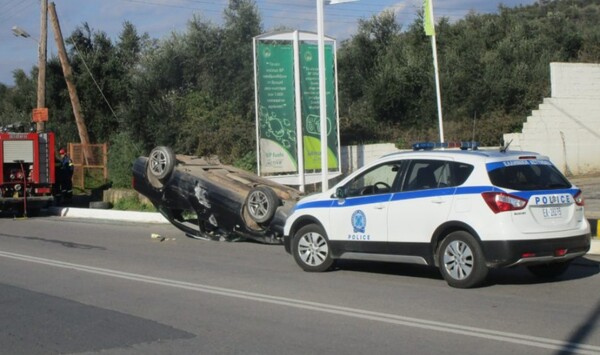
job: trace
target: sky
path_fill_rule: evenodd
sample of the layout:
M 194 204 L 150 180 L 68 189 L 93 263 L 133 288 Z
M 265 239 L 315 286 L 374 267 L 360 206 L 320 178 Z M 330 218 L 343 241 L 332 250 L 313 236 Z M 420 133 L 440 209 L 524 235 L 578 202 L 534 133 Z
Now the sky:
M 87 22 L 93 31 L 104 31 L 110 38 L 116 41 L 125 21 L 131 22 L 139 33 L 148 33 L 152 38 L 161 39 L 168 37 L 172 32 L 185 33 L 187 23 L 194 15 L 218 25 L 222 24 L 224 11 L 229 0 L 53 0 L 64 38 L 68 37 L 76 28 Z M 13 70 L 21 69 L 29 74 L 38 61 L 38 41 L 40 37 L 40 0 L 0 0 L 0 83 L 10 86 L 14 85 Z M 394 11 L 399 23 L 406 27 L 412 23 L 417 13 L 423 7 L 423 0 L 358 0 L 360 1 L 325 6 L 324 12 L 325 34 L 341 41 L 355 35 L 359 19 L 368 19 L 386 10 Z M 279 26 L 306 31 L 316 32 L 316 0 L 255 0 L 260 14 L 265 32 Z M 478 13 L 496 13 L 500 5 L 510 7 L 533 4 L 536 0 L 433 0 L 434 18 L 446 17 L 453 22 L 459 20 L 471 11 Z M 51 24 L 48 22 L 48 59 L 58 55 Z M 14 25 L 30 34 L 29 38 L 15 36 L 12 31 Z

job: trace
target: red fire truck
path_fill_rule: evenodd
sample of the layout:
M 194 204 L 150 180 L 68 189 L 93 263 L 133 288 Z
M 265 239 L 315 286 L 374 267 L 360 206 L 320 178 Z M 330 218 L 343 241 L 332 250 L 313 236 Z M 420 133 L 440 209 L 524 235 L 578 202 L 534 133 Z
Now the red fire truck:
M 39 133 L 31 132 L 13 132 L 3 129 L 0 133 L 0 210 L 15 210 L 21 213 L 27 211 L 31 214 L 37 213 L 40 209 L 51 205 L 53 201 L 53 185 L 55 181 L 55 164 L 54 133 L 50 132 Z

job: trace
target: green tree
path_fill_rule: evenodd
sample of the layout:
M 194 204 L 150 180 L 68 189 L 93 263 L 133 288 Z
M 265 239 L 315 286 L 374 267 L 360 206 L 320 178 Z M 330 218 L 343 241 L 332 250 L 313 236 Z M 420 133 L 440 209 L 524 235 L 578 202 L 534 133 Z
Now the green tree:
M 236 112 L 248 119 L 252 119 L 254 107 L 253 102 L 254 95 L 253 66 L 253 47 L 252 42 L 253 38 L 262 32 L 261 20 L 255 1 L 245 0 L 230 0 L 228 6 L 224 12 L 224 24 L 221 61 L 217 71 L 222 85 L 218 96 L 223 99 L 228 98 Z
M 134 160 L 138 157 L 143 154 L 140 144 L 134 141 L 130 135 L 126 132 L 117 132 L 111 136 L 108 153 L 108 167 L 109 177 L 112 183 L 112 186 L 118 188 L 131 188 L 131 172 Z

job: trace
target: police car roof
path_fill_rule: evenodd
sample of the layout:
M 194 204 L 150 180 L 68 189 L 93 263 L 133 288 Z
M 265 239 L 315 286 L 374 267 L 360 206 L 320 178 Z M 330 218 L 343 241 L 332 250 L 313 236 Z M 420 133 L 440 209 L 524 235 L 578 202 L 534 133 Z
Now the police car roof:
M 488 149 L 478 150 L 445 149 L 441 150 L 434 150 L 404 151 L 391 153 L 383 156 L 380 158 L 397 157 L 399 158 L 408 156 L 415 157 L 420 157 L 424 158 L 437 156 L 442 157 L 446 156 L 462 157 L 466 159 L 504 160 L 521 159 L 529 157 L 535 159 L 546 159 L 548 158 L 536 152 L 515 150 L 511 151 L 504 151 Z

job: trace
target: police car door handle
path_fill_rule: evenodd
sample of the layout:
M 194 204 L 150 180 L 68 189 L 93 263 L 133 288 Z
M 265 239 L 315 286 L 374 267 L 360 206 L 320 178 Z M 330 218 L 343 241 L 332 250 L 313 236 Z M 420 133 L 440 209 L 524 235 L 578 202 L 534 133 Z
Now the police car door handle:
M 379 210 L 384 209 L 385 206 L 382 204 L 376 204 L 378 205 L 374 205 L 374 209 L 378 209 Z
M 441 199 L 435 199 L 431 201 L 432 203 L 437 204 L 442 204 L 446 202 L 445 200 Z

